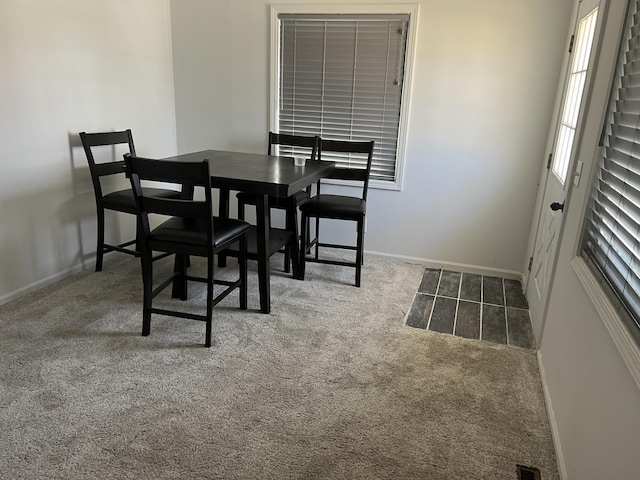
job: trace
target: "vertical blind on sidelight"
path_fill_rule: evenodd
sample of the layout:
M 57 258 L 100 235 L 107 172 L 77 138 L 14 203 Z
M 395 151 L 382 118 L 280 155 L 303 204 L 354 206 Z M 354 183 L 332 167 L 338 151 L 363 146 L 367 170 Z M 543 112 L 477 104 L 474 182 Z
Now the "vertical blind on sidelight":
M 317 135 L 330 140 L 376 141 L 371 176 L 371 180 L 396 181 L 396 163 L 405 59 L 406 43 L 409 15 L 316 15 L 280 14 L 280 38 L 279 131 L 284 134 Z M 336 161 L 345 165 L 364 167 L 364 160 L 360 158 L 322 156 L 323 159 Z
M 632 0 L 630 3 L 607 113 L 599 157 L 599 163 L 586 216 L 582 244 L 582 253 L 605 289 L 609 293 L 632 334 L 640 341 L 640 23 L 639 0 Z

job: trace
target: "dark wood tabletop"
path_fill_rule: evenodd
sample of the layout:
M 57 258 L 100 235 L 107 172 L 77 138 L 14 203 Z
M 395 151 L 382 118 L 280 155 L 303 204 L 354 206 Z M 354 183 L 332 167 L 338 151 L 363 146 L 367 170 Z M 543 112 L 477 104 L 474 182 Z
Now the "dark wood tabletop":
M 165 158 L 164 160 L 191 162 L 207 160 L 209 164 L 213 187 L 259 194 L 265 194 L 285 198 L 305 188 L 326 175 L 336 166 L 333 162 L 319 161 L 307 161 L 305 166 L 295 166 L 293 157 L 266 155 L 214 150 L 206 150 Z

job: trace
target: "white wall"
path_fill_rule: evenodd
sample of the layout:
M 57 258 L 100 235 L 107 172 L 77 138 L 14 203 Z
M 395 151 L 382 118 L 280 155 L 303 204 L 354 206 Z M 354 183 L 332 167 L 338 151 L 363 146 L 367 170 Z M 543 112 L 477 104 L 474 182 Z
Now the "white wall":
M 566 479 L 597 480 L 638 478 L 637 456 L 640 451 L 640 347 L 633 341 L 624 342 L 623 329 L 610 331 L 596 305 L 606 309 L 605 303 L 600 301 L 597 292 L 591 292 L 584 287 L 577 274 L 583 270 L 575 265 L 584 213 L 591 184 L 590 175 L 595 165 L 594 159 L 610 87 L 611 75 L 620 36 L 620 27 L 625 11 L 626 0 L 610 0 L 600 55 L 597 60 L 593 91 L 586 113 L 583 139 L 579 146 L 578 159 L 584 162 L 583 176 L 578 188 L 573 188 L 564 210 L 566 221 L 560 247 L 556 272 L 551 291 L 548 311 L 540 345 L 539 357 L 551 420 L 555 432 L 560 465 Z M 620 325 L 619 320 L 614 318 L 612 325 Z M 582 274 L 588 280 L 591 276 Z
M 568 29 L 572 0 L 514 1 L 510 0 L 460 1 L 419 0 L 420 10 L 404 185 L 403 192 L 376 190 L 370 192 L 366 246 L 368 251 L 510 271 L 521 271 L 546 139 Z M 179 0 L 171 2 L 175 77 L 178 150 L 182 152 L 204 148 L 235 149 L 252 152 L 265 152 L 269 121 L 269 0 Z M 332 0 L 315 0 L 301 3 L 336 3 Z M 369 3 L 352 0 L 344 3 Z
M 132 128 L 139 155 L 172 155 L 176 150 L 169 2 L 156 0 L 3 0 L 0 4 L 0 133 L 0 160 L 2 167 L 0 178 L 0 303 L 54 280 L 79 267 L 93 268 L 92 256 L 95 252 L 95 204 L 86 159 L 78 143 L 77 132 Z M 133 223 L 123 219 L 108 217 L 110 233 L 121 231 L 128 239 L 133 230 Z

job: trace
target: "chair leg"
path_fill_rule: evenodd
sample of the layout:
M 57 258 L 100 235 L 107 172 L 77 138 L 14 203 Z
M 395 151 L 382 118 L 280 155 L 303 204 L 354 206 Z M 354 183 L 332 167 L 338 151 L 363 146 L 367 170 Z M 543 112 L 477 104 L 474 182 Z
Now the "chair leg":
M 176 254 L 174 261 L 174 272 L 175 276 L 172 287 L 172 298 L 178 298 L 184 301 L 188 299 L 188 286 L 186 278 L 187 274 L 187 263 L 190 262 L 188 255 L 184 255 Z
M 287 244 L 284 249 L 283 271 L 286 273 L 290 273 L 291 269 L 290 267 L 291 257 L 291 251 L 290 246 L 291 245 Z M 285 227 L 288 231 L 291 228 L 289 215 L 290 215 L 289 205 L 288 204 L 285 210 Z
M 245 310 L 247 309 L 248 290 L 247 281 L 248 277 L 247 272 L 247 255 L 246 251 L 247 247 L 247 242 L 246 235 L 243 235 L 240 241 L 240 252 L 238 260 L 239 264 L 239 272 L 241 283 L 239 291 L 239 297 L 240 309 Z
M 320 218 L 316 216 L 316 221 L 315 242 L 315 260 L 319 259 L 319 238 Z
M 286 229 L 290 232 L 292 232 L 292 239 L 285 249 L 285 272 L 289 274 L 291 264 L 293 268 L 293 277 L 298 279 L 299 275 L 300 242 L 298 230 L 297 207 L 291 197 L 286 209 Z
M 145 252 L 142 255 L 141 259 L 143 283 L 143 321 L 142 336 L 148 336 L 150 332 L 151 314 L 150 310 L 152 305 L 153 279 L 152 260 L 151 255 Z
M 355 264 L 356 272 L 355 283 L 356 287 L 360 287 L 361 281 L 361 272 L 363 260 L 363 248 L 364 226 L 364 218 L 357 221 L 357 234 L 356 265 Z
M 97 237 L 96 258 L 96 262 L 95 271 L 98 272 L 102 270 L 103 263 L 104 247 L 104 228 L 105 220 L 104 209 L 98 206 L 97 213 Z
M 214 288 L 215 258 L 212 254 L 207 260 L 208 269 L 207 278 L 207 296 L 206 317 L 205 348 L 210 348 L 211 344 L 212 324 L 213 304 Z
M 305 224 L 306 222 L 306 235 L 303 239 L 302 235 L 302 231 L 301 234 L 301 248 L 307 248 L 307 245 L 309 245 L 310 239 L 310 228 L 309 219 L 307 218 Z M 301 229 L 302 227 L 302 221 L 301 223 Z M 307 253 L 309 252 L 304 252 Z
M 218 214 L 220 217 L 227 218 L 229 217 L 229 197 L 230 193 L 229 189 L 223 188 L 219 188 L 219 197 Z M 222 252 L 218 256 L 218 267 L 222 268 L 226 267 L 227 261 L 227 255 Z
M 365 220 L 363 220 L 362 231 L 362 237 L 360 249 L 361 249 L 361 260 L 360 264 L 363 265 L 364 265 L 364 240 L 365 224 Z
M 290 267 L 291 263 L 291 256 L 290 249 L 287 245 L 287 247 L 285 247 L 284 255 L 283 268 L 284 273 L 290 273 L 291 269 Z
M 136 225 L 136 239 L 135 248 L 136 256 L 141 256 L 142 248 L 142 244 L 144 241 L 143 235 L 142 237 L 143 228 L 140 224 L 140 223 L 137 218 Z
M 245 205 L 246 205 L 243 201 L 239 200 L 238 201 L 238 211 L 237 213 L 238 219 L 244 221 L 245 219 Z
M 308 234 L 309 220 L 307 216 L 302 212 L 301 221 L 301 232 L 302 246 L 299 250 L 299 273 L 298 278 L 303 281 L 305 276 L 306 258 L 307 252 L 309 240 L 308 241 L 309 236 Z

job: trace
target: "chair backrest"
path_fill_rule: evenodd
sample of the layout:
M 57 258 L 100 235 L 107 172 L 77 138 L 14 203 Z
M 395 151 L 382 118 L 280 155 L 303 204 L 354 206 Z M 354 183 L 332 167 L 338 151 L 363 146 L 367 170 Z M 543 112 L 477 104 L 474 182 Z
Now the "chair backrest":
M 123 131 L 92 133 L 81 132 L 79 135 L 84 149 L 89 166 L 95 193 L 98 198 L 102 197 L 102 189 L 100 181 L 100 177 L 110 175 L 120 174 L 124 176 L 124 160 L 119 160 L 113 161 L 114 156 L 113 154 L 110 162 L 98 163 L 95 158 L 93 148 L 96 147 L 110 146 L 115 147 L 116 145 L 127 144 L 129 153 L 135 156 L 136 152 L 131 131 L 132 130 L 128 129 Z
M 337 167 L 325 178 L 363 182 L 362 198 L 366 201 L 375 142 L 373 141 L 342 141 L 321 139 L 320 144 L 320 148 L 318 154 L 319 160 L 322 160 L 323 153 L 331 152 L 359 154 L 360 161 L 357 167 Z
M 275 145 L 281 145 L 293 147 L 301 147 L 310 152 L 309 160 L 315 160 L 316 158 L 319 147 L 320 139 L 318 136 L 308 136 L 284 134 L 269 132 L 268 155 L 272 155 L 272 147 Z
M 207 246 L 212 245 L 213 237 L 212 192 L 209 166 L 206 161 L 198 162 L 180 162 L 159 160 L 136 157 L 130 154 L 125 154 L 124 159 L 127 174 L 131 181 L 139 216 L 140 226 L 145 237 L 150 234 L 149 214 L 156 214 L 166 216 L 184 218 L 193 229 L 207 234 Z M 176 184 L 182 185 L 183 191 L 193 191 L 193 187 L 204 187 L 204 200 L 196 200 L 192 198 L 165 198 L 146 195 L 140 183 L 144 181 L 152 181 L 157 183 Z

